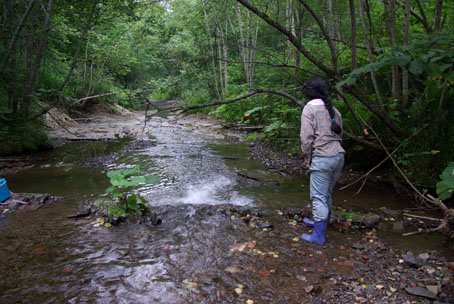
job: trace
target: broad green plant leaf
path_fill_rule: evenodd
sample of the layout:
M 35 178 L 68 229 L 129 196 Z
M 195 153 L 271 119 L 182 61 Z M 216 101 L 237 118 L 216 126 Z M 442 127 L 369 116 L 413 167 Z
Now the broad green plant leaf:
M 107 194 L 110 194 L 111 193 L 117 189 L 117 187 L 113 186 L 111 186 L 105 190 L 106 195 Z
M 420 61 L 416 60 L 412 61 L 411 61 L 408 69 L 410 72 L 411 73 L 417 75 L 421 75 L 424 70 L 424 66 L 423 65 Z
M 128 203 L 127 205 L 128 209 L 134 210 L 134 211 L 139 209 L 140 207 L 140 206 L 137 202 L 137 195 L 133 194 L 128 197 L 127 202 Z
M 454 191 L 454 162 L 452 162 L 448 164 L 448 166 L 443 172 L 440 176 L 441 180 L 441 181 L 436 184 L 436 192 L 439 198 L 439 199 L 443 200 L 447 199 L 451 197 Z
M 145 183 L 150 184 L 156 184 L 160 182 L 160 177 L 153 175 L 146 175 L 148 176 L 144 176 L 145 180 Z

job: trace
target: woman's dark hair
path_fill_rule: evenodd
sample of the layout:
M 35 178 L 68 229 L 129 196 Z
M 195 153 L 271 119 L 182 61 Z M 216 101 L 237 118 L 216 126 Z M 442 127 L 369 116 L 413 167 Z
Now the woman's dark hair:
M 337 123 L 335 119 L 335 113 L 332 102 L 328 96 L 328 91 L 325 82 L 322 78 L 316 77 L 305 82 L 303 89 L 303 93 L 308 100 L 317 99 L 322 99 L 324 103 L 326 108 L 328 111 L 332 122 L 331 129 L 334 133 L 339 134 L 342 132 L 341 127 Z

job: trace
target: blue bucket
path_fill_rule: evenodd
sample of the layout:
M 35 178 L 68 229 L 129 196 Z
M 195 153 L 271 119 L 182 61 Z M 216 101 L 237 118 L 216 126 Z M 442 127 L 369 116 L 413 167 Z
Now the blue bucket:
M 7 184 L 5 179 L 0 179 L 0 202 L 2 202 L 9 198 L 10 197 L 10 193 L 8 189 Z

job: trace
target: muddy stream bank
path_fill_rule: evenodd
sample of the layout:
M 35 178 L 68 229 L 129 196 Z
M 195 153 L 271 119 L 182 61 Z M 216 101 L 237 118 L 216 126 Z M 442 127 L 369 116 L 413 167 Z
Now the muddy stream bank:
M 11 192 L 47 193 L 65 198 L 50 201 L 35 207 L 21 205 L 16 212 L 9 213 L 8 206 L 2 206 L 0 221 L 0 303 L 270 303 L 371 303 L 454 302 L 452 253 L 442 247 L 443 237 L 438 235 L 403 238 L 402 218 L 394 211 L 411 205 L 401 201 L 389 190 L 365 189 L 353 199 L 354 190 L 335 192 L 332 206 L 338 211 L 379 214 L 382 218 L 376 229 L 354 230 L 331 225 L 327 234 L 327 245 L 315 247 L 301 241 L 298 237 L 309 230 L 298 223 L 295 212 L 309 206 L 309 190 L 307 177 L 284 175 L 266 169 L 261 162 L 249 153 L 250 144 L 232 141 L 216 121 L 191 117 L 180 119 L 155 117 L 143 129 L 143 112 L 129 112 L 127 116 L 97 115 L 84 122 L 70 122 L 66 126 L 73 134 L 58 130 L 51 134 L 59 144 L 70 142 L 57 149 L 22 160 L 27 166 L 21 170 L 9 170 L 6 177 Z M 93 215 L 72 220 L 66 217 L 82 206 L 83 202 L 103 197 L 109 182 L 106 171 L 133 167 L 138 165 L 145 173 L 160 176 L 160 183 L 151 185 L 139 185 L 136 190 L 150 202 L 150 206 L 162 220 L 162 225 L 154 226 L 129 223 L 105 228 Z M 141 142 L 130 142 L 127 137 L 139 138 Z M 106 140 L 101 145 L 95 144 L 100 138 Z

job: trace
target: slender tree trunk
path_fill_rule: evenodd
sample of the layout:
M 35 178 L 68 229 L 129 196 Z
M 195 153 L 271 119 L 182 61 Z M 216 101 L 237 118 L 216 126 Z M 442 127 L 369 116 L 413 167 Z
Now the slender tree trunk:
M 89 84 L 88 89 L 86 95 L 87 96 L 89 96 L 91 94 L 93 79 L 93 64 L 94 66 L 93 60 L 90 65 L 89 74 Z
M 22 29 L 29 15 L 32 10 L 35 3 L 35 0 L 30 0 L 28 4 L 25 12 L 15 30 L 12 37 L 5 54 L 4 55 L 0 68 L 0 74 L 2 74 L 11 54 L 15 47 L 17 40 Z
M 254 88 L 254 78 L 255 62 L 254 64 L 255 56 L 255 51 L 257 43 L 258 37 L 258 32 L 259 28 L 258 23 L 258 19 L 255 24 L 255 30 L 251 43 L 249 59 L 250 57 L 249 69 L 248 67 L 249 75 L 248 80 L 250 88 Z
M 352 70 L 356 69 L 357 65 L 357 59 L 356 38 L 356 14 L 354 2 L 356 0 L 349 0 L 350 15 L 351 23 L 351 68 Z
M 242 62 L 243 68 L 243 72 L 245 80 L 247 81 L 249 73 L 248 74 L 248 69 L 247 56 L 245 53 L 246 49 L 245 46 L 245 42 L 243 30 L 243 24 L 242 15 L 240 7 L 236 3 L 236 9 L 238 21 L 238 26 L 240 38 L 239 43 L 239 51 Z
M 10 18 L 8 18 L 8 2 L 12 1 L 10 0 L 6 0 L 2 1 L 2 28 L 0 34 L 0 39 L 3 44 L 3 48 L 6 49 L 8 44 L 8 34 L 7 36 L 8 30 L 8 26 Z
M 384 5 L 385 9 L 386 19 L 387 28 L 390 39 L 391 48 L 392 48 L 391 52 L 392 56 L 395 56 L 395 52 L 397 47 L 396 30 L 395 25 L 395 0 L 383 0 Z M 392 65 L 392 99 L 399 99 L 400 89 L 400 84 L 399 69 L 398 65 Z
M 36 33 L 36 27 L 34 26 L 30 26 L 29 29 L 27 37 L 26 48 L 26 53 L 25 74 L 25 84 L 29 84 L 31 81 L 32 70 L 33 64 L 33 49 L 34 41 Z M 36 15 L 36 11 L 35 9 L 35 13 Z
M 221 92 L 224 90 L 224 84 L 222 66 L 223 66 L 222 53 L 221 41 L 219 29 L 217 29 L 216 32 L 216 37 L 218 56 L 218 64 L 217 71 L 219 74 L 219 80 Z
M 215 35 L 217 47 L 218 57 L 218 67 L 217 71 L 219 75 L 219 80 L 221 92 L 223 91 L 225 87 L 224 88 L 223 66 L 224 65 L 223 56 L 222 44 L 223 36 L 223 30 L 222 25 L 219 20 L 216 7 L 216 5 L 214 2 L 213 7 L 213 14 L 215 18 L 216 22 L 215 31 L 216 35 Z
M 368 53 L 369 63 L 373 63 L 372 43 L 370 39 L 368 38 L 368 34 L 366 22 L 364 12 L 364 5 L 363 0 L 358 0 L 359 4 L 360 14 L 364 35 L 364 37 Z M 384 108 L 381 96 L 380 91 L 377 80 L 376 81 L 375 73 L 373 70 L 371 73 L 371 78 L 375 91 L 375 92 L 377 99 L 378 104 L 380 105 L 382 109 Z
M 336 57 L 335 60 L 336 63 L 332 65 L 335 66 L 335 71 L 338 72 L 337 68 L 337 53 L 336 44 L 334 40 L 335 38 L 334 21 L 334 17 L 332 0 L 327 0 L 328 18 L 328 32 L 330 39 L 332 42 L 334 50 L 335 50 L 334 55 Z
M 299 1 L 308 11 L 314 19 L 320 28 L 327 42 L 329 49 L 330 49 L 331 59 L 334 74 L 338 75 L 338 71 L 337 56 L 336 51 L 334 43 L 331 38 L 322 21 L 319 17 L 311 7 L 305 0 L 299 0 Z
M 438 0 L 437 3 L 435 15 L 434 22 L 434 31 L 437 31 L 441 30 L 441 20 L 443 4 L 443 0 Z
M 297 7 L 294 11 L 295 17 L 294 17 L 296 25 L 296 33 L 295 33 L 298 43 L 301 44 L 302 38 L 302 32 L 303 24 L 302 26 L 303 15 L 303 11 L 299 2 L 297 2 Z M 295 52 L 295 66 L 299 67 L 301 62 L 301 56 L 300 52 L 296 51 Z M 298 75 L 298 69 L 295 69 L 294 74 L 294 88 L 298 87 L 300 81 Z
M 17 62 L 16 57 L 15 55 L 11 56 L 11 60 L 10 71 L 7 73 L 9 76 L 10 81 L 8 87 L 10 92 L 8 93 L 9 101 L 10 106 L 9 104 L 10 109 L 12 109 L 14 113 L 17 113 L 19 105 L 18 100 L 17 79 Z
M 50 24 L 54 8 L 55 0 L 49 0 L 45 11 L 45 15 L 42 27 L 42 32 L 36 54 L 33 66 L 31 71 L 30 82 L 26 86 L 25 102 L 23 111 L 24 117 L 28 117 L 28 109 L 31 102 L 31 98 L 30 95 L 34 92 L 39 71 L 46 47 L 48 37 L 50 28 Z
M 223 49 L 224 67 L 224 87 L 227 88 L 228 86 L 228 54 L 227 41 L 228 29 L 228 25 L 226 22 L 225 27 L 225 32 L 223 35 L 222 39 Z
M 424 9 L 420 1 L 421 0 L 416 0 L 416 3 L 420 12 L 421 16 L 420 17 L 417 13 L 410 9 L 411 14 L 422 23 L 425 28 L 427 33 L 431 33 L 432 32 L 432 28 L 430 26 Z M 405 3 L 404 6 L 404 11 L 406 10 L 405 7 Z
M 209 25 L 208 18 L 204 2 L 203 5 L 203 10 L 205 18 L 205 25 L 208 35 L 209 39 L 210 53 L 212 64 L 213 79 L 215 88 L 216 99 L 220 99 L 220 92 L 218 84 L 217 76 L 215 59 L 213 43 L 213 38 L 211 34 L 211 30 Z
M 409 32 L 410 13 L 411 5 L 411 0 L 406 0 L 405 4 L 404 21 L 403 43 L 404 46 L 408 46 L 409 38 L 408 36 Z M 407 69 L 403 68 L 402 85 L 402 96 L 403 94 L 402 103 L 402 108 L 407 110 L 408 104 L 409 82 L 409 73 Z M 405 54 L 407 55 L 406 51 Z
M 70 78 L 77 63 L 77 61 L 82 44 L 83 43 L 88 32 L 91 26 L 92 18 L 96 9 L 98 2 L 94 1 L 92 6 L 90 10 L 90 13 L 82 33 L 75 53 L 73 59 L 71 66 L 63 82 L 59 87 L 59 91 L 62 91 L 66 85 Z

